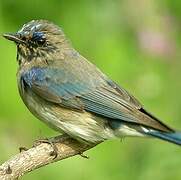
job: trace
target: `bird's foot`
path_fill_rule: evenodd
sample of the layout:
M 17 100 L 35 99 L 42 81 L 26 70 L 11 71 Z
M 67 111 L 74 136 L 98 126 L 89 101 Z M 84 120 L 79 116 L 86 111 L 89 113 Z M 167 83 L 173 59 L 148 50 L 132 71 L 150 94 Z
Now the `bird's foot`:
M 91 158 L 90 157 L 84 154 L 82 153 L 84 152 L 80 152 L 79 155 L 84 158 L 87 159 Z
M 20 153 L 28 150 L 28 148 L 24 147 L 19 147 L 19 151 Z
M 56 144 L 57 143 L 65 142 L 66 140 L 71 139 L 69 138 L 71 137 L 66 134 L 62 134 L 64 135 L 55 136 L 57 137 L 49 138 L 39 139 L 34 142 L 33 147 L 37 147 L 36 146 L 41 144 L 42 143 L 47 143 L 51 145 L 53 150 L 50 154 L 50 156 L 54 156 L 54 160 L 58 155 L 58 150 Z
M 7 174 L 11 174 L 12 172 L 12 170 L 9 164 L 8 163 L 7 167 L 3 168 L 0 168 L 0 171 L 5 172 Z
M 39 139 L 37 140 L 33 143 L 33 147 L 35 147 L 41 144 L 41 143 L 45 143 L 50 144 L 53 150 L 50 152 L 50 156 L 54 156 L 53 160 L 54 159 L 56 159 L 58 155 L 58 150 L 56 145 L 54 144 L 58 141 L 55 140 L 55 142 L 53 138 L 51 139 L 46 138 L 44 139 Z

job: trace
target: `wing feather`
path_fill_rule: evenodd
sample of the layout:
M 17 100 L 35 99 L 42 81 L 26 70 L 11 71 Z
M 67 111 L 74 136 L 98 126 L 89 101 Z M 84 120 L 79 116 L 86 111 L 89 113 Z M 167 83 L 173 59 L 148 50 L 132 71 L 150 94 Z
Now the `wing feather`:
M 97 78 L 94 84 L 92 80 L 93 79 L 84 77 L 76 76 L 76 74 L 71 74 L 71 72 L 66 72 L 60 69 L 52 68 L 33 68 L 21 75 L 23 79 L 32 90 L 35 93 L 42 98 L 48 101 L 59 104 L 66 107 L 75 109 L 88 111 L 108 119 L 111 120 L 111 119 L 135 123 L 156 129 L 167 131 L 171 130 L 165 125 L 148 113 L 144 113 L 143 109 L 140 103 L 132 96 L 125 90 L 120 87 L 112 81 L 107 80 L 105 76 L 101 76 Z M 99 78 L 103 78 L 100 80 L 99 82 Z

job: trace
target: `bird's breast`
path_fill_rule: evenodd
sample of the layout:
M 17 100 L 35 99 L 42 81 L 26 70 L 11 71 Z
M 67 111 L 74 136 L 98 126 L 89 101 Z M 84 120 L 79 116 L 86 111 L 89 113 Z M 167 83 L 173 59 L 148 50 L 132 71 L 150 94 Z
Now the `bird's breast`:
M 20 95 L 23 101 L 32 114 L 33 114 L 39 119 L 55 130 L 57 131 L 66 133 L 75 138 L 82 141 L 94 143 L 102 141 L 106 139 L 114 138 L 114 134 L 112 130 L 108 125 L 107 127 L 107 121 L 88 112 L 84 111 L 81 112 L 63 107 L 59 104 L 52 103 L 45 100 L 40 97 L 33 92 L 30 87 L 27 86 L 23 81 L 19 75 L 18 78 L 18 86 Z

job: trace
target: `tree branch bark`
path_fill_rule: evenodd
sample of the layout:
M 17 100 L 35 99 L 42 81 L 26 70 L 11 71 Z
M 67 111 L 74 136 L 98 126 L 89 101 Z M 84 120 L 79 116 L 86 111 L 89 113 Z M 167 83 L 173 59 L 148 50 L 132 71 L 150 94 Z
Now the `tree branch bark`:
M 48 139 L 49 142 L 54 142 L 52 143 L 43 143 L 43 142 L 36 145 L 36 146 L 29 149 L 21 152 L 2 164 L 0 167 L 0 179 L 3 180 L 10 180 L 17 179 L 24 175 L 25 174 L 34 170 L 41 167 L 54 162 L 77 155 L 81 155 L 86 158 L 82 153 L 87 150 L 97 145 L 93 144 L 95 145 L 89 145 L 81 143 L 70 137 L 66 135 L 60 135 L 62 136 L 58 136 Z

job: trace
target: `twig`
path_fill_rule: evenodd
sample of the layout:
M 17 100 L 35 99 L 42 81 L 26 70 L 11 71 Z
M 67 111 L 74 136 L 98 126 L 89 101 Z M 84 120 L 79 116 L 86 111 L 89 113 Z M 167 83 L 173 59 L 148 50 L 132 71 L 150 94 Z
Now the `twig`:
M 34 170 L 41 167 L 54 162 L 59 161 L 63 159 L 77 155 L 82 155 L 82 157 L 87 157 L 83 155 L 83 152 L 95 146 L 95 144 L 93 145 L 89 145 L 81 143 L 73 139 L 66 135 L 60 135 L 62 136 L 57 136 L 53 138 L 48 139 L 48 141 L 54 142 L 52 147 L 52 143 L 48 143 L 44 142 L 37 144 L 33 147 L 27 150 L 25 148 L 21 148 L 21 152 L 2 164 L 0 167 L 0 180 L 10 180 L 17 179 L 25 174 Z M 55 151 L 54 147 L 54 145 L 56 148 L 56 156 L 54 152 Z

